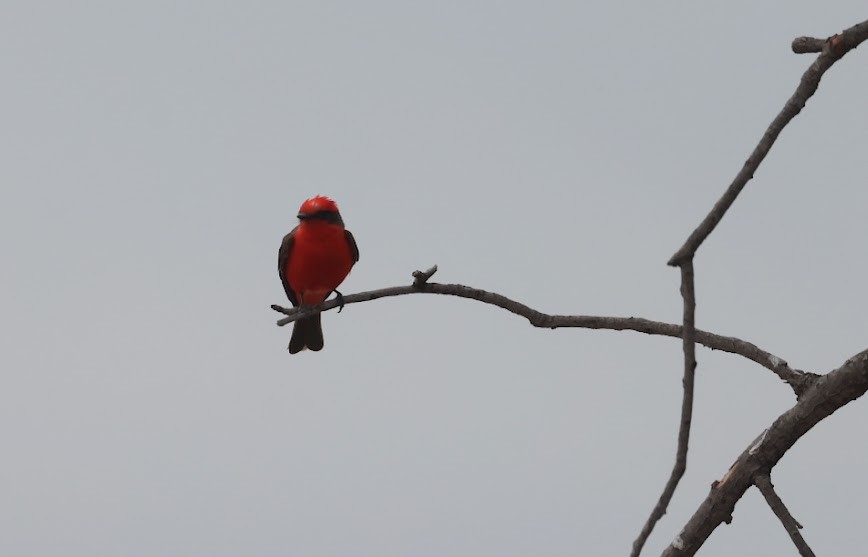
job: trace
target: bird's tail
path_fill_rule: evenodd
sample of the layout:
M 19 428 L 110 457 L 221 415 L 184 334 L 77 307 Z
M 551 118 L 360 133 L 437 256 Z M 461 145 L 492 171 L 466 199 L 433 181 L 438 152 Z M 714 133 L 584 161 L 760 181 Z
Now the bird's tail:
M 295 354 L 307 348 L 313 351 L 318 351 L 323 348 L 324 342 L 321 324 L 321 313 L 316 315 L 295 321 L 292 334 L 288 348 L 290 354 Z

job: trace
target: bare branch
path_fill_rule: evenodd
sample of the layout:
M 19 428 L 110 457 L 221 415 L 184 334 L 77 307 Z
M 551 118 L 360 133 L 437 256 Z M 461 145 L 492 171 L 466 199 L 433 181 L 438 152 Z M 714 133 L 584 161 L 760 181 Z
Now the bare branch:
M 868 349 L 854 356 L 837 369 L 818 378 L 793 407 L 777 418 L 770 427 L 748 446 L 720 481 L 714 483 L 710 493 L 674 540 L 662 553 L 663 557 L 681 557 L 694 555 L 716 528 L 722 523 L 730 520 L 736 503 L 753 483 L 757 476 L 768 472 L 798 440 L 819 422 L 850 402 L 864 395 L 868 389 Z
M 581 328 L 620 331 L 629 330 L 646 334 L 682 338 L 682 326 L 635 317 L 624 317 L 552 315 L 544 313 L 499 294 L 458 284 L 425 283 L 419 286 L 412 285 L 391 287 L 343 296 L 346 305 L 374 300 L 380 298 L 416 294 L 433 294 L 448 295 L 475 300 L 502 308 L 514 314 L 524 317 L 535 327 L 548 328 Z M 695 341 L 709 348 L 742 356 L 774 372 L 779 378 L 788 383 L 798 397 L 816 379 L 816 375 L 791 368 L 786 361 L 746 341 L 733 337 L 723 336 L 697 329 Z M 288 316 L 276 321 L 280 327 L 298 319 L 337 307 L 339 302 L 333 298 L 315 307 L 285 308 L 275 304 L 271 308 Z
M 736 177 L 705 218 L 668 262 L 669 266 L 678 266 L 684 261 L 693 257 L 699 247 L 714 229 L 746 184 L 752 177 L 783 129 L 804 107 L 807 101 L 816 91 L 822 76 L 836 61 L 863 42 L 868 39 L 868 20 L 850 28 L 824 41 L 822 52 L 803 75 L 799 85 L 782 110 L 774 119 Z M 801 47 L 804 42 L 811 46 L 811 42 L 798 40 Z
M 754 483 L 763 495 L 772 510 L 779 519 L 799 551 L 801 557 L 815 557 L 815 555 L 804 539 L 799 531 L 803 527 L 794 518 L 776 492 L 768 474 L 759 474 L 754 479 Z
M 782 416 L 746 450 L 721 481 L 712 486 L 712 492 L 696 512 L 682 532 L 664 552 L 663 556 L 680 555 L 693 555 L 720 522 L 730 522 L 734 506 L 754 480 L 791 534 L 802 555 L 814 555 L 796 529 L 790 528 L 795 522 L 773 490 L 768 476 L 758 478 L 758 471 L 763 470 L 767 473 L 796 440 L 820 420 L 868 390 L 868 356 L 864 352 L 834 372 L 818 380 L 809 379 L 798 386 L 791 383 L 799 398 L 796 406 Z M 689 367 L 693 315 L 690 310 L 693 258 L 699 247 L 713 231 L 762 162 L 785 126 L 803 109 L 807 101 L 816 91 L 823 75 L 838 59 L 868 39 L 868 20 L 824 41 L 803 37 L 794 40 L 792 46 L 795 52 L 820 52 L 819 56 L 803 75 L 796 90 L 769 126 L 736 177 L 708 214 L 668 262 L 669 266 L 680 266 L 682 273 L 682 291 L 684 298 L 684 327 L 685 365 Z M 834 387 L 822 385 L 840 375 L 856 377 L 851 392 L 838 399 L 839 393 L 835 392 L 836 403 L 830 404 L 834 396 L 828 391 Z M 667 485 L 673 492 L 681 473 L 678 462 Z M 659 504 L 648 521 L 653 529 L 655 514 L 666 509 Z M 818 398 L 817 404 L 823 407 L 806 406 L 810 398 Z M 689 378 L 685 369 L 685 406 Z M 647 523 L 642 534 L 651 533 Z M 636 543 L 645 542 L 641 534 Z M 634 543 L 634 555 L 638 555 L 638 550 Z M 847 374 L 842 369 L 852 369 Z
M 695 293 L 693 263 L 691 258 L 681 264 L 681 292 L 683 300 L 683 341 L 684 365 L 682 409 L 678 437 L 675 463 L 669 478 L 659 499 L 633 545 L 631 557 L 638 557 L 644 545 L 656 524 L 665 514 L 680 480 L 686 471 L 693 403 L 695 370 L 697 365 L 695 354 L 696 335 L 695 322 Z

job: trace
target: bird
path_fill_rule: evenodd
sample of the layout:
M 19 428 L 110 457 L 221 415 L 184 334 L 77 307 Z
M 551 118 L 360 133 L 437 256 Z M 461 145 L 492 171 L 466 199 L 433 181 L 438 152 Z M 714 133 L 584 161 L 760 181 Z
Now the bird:
M 297 214 L 300 223 L 283 237 L 278 254 L 278 273 L 287 296 L 293 306 L 312 306 L 323 302 L 333 291 L 341 302 L 343 297 L 336 289 L 348 275 L 352 267 L 359 259 L 359 251 L 354 236 L 345 226 L 335 201 L 323 195 L 317 195 L 303 202 Z M 288 348 L 290 354 L 295 354 L 307 348 L 313 351 L 320 351 L 324 345 L 320 314 L 295 320 Z

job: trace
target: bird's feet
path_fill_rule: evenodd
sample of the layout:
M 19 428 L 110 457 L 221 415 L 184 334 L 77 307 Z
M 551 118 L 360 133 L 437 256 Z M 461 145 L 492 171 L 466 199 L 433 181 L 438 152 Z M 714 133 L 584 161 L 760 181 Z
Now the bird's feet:
M 337 313 L 340 313 L 344 307 L 345 303 L 344 302 L 344 296 L 339 291 L 335 290 L 334 290 L 338 304 L 339 309 Z

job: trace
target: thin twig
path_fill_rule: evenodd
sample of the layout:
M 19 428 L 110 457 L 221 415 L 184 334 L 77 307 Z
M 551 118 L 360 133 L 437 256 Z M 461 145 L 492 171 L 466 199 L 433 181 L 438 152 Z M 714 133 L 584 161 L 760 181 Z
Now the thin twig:
M 816 91 L 823 74 L 840 58 L 863 42 L 868 39 L 868 20 L 848 29 L 824 42 L 822 52 L 803 75 L 799 85 L 782 110 L 774 119 L 736 177 L 709 213 L 667 263 L 671 266 L 678 266 L 684 261 L 693 257 L 699 247 L 720 221 L 741 191 L 754 174 L 783 129 L 804 107 L 807 101 Z
M 425 271 L 415 271 L 411 274 L 414 278 L 413 287 L 419 287 L 426 283 L 436 272 L 438 270 L 438 266 L 436 264 L 431 267 Z
M 695 328 L 695 295 L 693 261 L 689 259 L 681 264 L 681 292 L 683 300 L 683 335 L 682 339 L 684 358 L 683 397 L 675 464 L 660 497 L 632 547 L 631 557 L 638 557 L 644 545 L 657 523 L 665 514 L 677 487 L 686 470 L 694 394 L 694 383 L 696 364 L 695 348 L 697 332 Z
M 814 53 L 821 53 L 825 44 L 828 39 L 822 39 L 811 37 L 799 37 L 794 39 L 791 45 L 792 51 L 797 54 Z
M 763 495 L 772 510 L 779 519 L 795 545 L 802 557 L 815 557 L 815 555 L 804 539 L 799 531 L 802 527 L 791 514 L 781 499 L 776 492 L 768 474 L 759 474 L 754 479 L 754 483 Z
M 682 338 L 682 326 L 636 317 L 587 316 L 575 315 L 553 315 L 544 313 L 499 294 L 458 284 L 443 284 L 427 282 L 419 286 L 412 285 L 391 287 L 343 296 L 346 305 L 388 297 L 417 294 L 433 294 L 448 295 L 475 300 L 502 308 L 514 314 L 524 317 L 535 327 L 548 328 L 581 328 L 620 331 L 629 330 L 646 334 Z M 719 335 L 697 329 L 695 341 L 709 348 L 742 356 L 770 370 L 790 385 L 798 397 L 816 379 L 816 375 L 791 368 L 785 360 L 746 341 L 737 338 Z M 334 298 L 317 306 L 298 308 L 286 308 L 273 304 L 271 308 L 287 316 L 276 322 L 281 327 L 298 319 L 337 307 L 339 302 Z
M 777 418 L 772 425 L 747 447 L 720 481 L 714 483 L 709 494 L 683 528 L 680 533 L 662 553 L 662 557 L 688 557 L 694 555 L 719 525 L 730 520 L 736 504 L 752 484 L 756 475 L 769 472 L 791 447 L 815 425 L 845 405 L 868 392 L 868 350 L 864 350 L 851 358 L 839 368 L 819 377 L 794 406 Z

